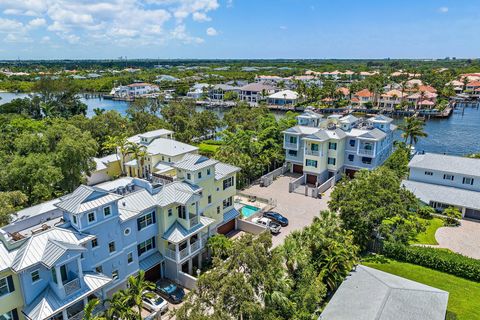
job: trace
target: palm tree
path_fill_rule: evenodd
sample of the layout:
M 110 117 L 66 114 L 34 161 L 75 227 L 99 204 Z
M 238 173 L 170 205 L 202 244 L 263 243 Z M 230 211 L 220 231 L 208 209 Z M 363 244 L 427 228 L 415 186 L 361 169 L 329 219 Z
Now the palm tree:
M 402 136 L 406 144 L 408 141 L 411 146 L 417 143 L 419 137 L 427 137 L 428 135 L 424 130 L 425 122 L 415 116 L 405 117 L 403 123 L 398 127 L 403 131 Z
M 113 294 L 112 298 L 105 300 L 104 304 L 107 303 L 108 305 L 105 315 L 107 319 L 112 319 L 133 320 L 138 317 L 138 313 L 133 310 L 130 297 L 126 290 L 120 290 Z
M 118 153 L 120 153 L 121 157 L 121 170 L 123 176 L 125 173 L 125 168 L 124 164 L 125 162 L 125 158 L 128 152 L 127 138 L 123 136 L 118 136 L 114 137 L 109 135 L 103 145 L 103 150 L 114 150 L 118 160 Z
M 143 300 L 144 297 L 149 298 L 153 298 L 154 294 L 150 291 L 155 289 L 155 284 L 151 282 L 145 280 L 145 272 L 141 269 L 136 277 L 130 276 L 128 280 L 128 285 L 127 294 L 131 302 L 131 305 L 137 306 L 138 315 L 138 319 L 142 319 L 141 310 L 142 310 Z
M 94 314 L 94 310 L 97 306 L 99 304 L 99 300 L 97 299 L 91 299 L 84 308 L 84 311 L 83 320 L 106 320 L 106 318 L 101 316 L 95 315 Z
M 138 172 L 138 176 L 142 178 L 142 171 L 144 162 L 144 158 L 147 154 L 146 147 L 133 142 L 128 142 L 126 146 L 126 153 L 133 156 L 133 157 L 137 162 Z

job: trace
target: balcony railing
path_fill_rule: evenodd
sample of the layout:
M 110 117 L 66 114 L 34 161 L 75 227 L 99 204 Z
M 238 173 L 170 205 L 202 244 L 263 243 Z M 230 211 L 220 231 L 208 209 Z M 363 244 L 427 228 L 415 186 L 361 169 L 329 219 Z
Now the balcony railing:
M 284 142 L 284 148 L 289 149 L 299 150 L 298 149 L 298 144 L 296 143 Z
M 197 241 L 193 243 L 190 245 L 190 249 L 191 253 L 193 253 L 200 249 L 200 240 L 197 240 Z
M 199 223 L 199 219 L 197 215 L 193 215 L 189 217 L 190 223 L 190 228 L 192 228 L 198 224 Z
M 204 234 L 203 236 L 202 234 L 201 240 L 202 238 L 202 242 L 205 246 L 207 244 L 208 238 L 208 234 Z
M 80 285 L 80 279 L 78 278 L 75 279 L 70 281 L 65 284 L 64 285 L 65 294 L 67 295 L 67 296 L 72 294 L 79 290 L 81 286 Z
M 358 154 L 367 155 L 371 156 L 374 155 L 374 151 L 370 149 L 365 149 L 361 148 L 358 150 Z
M 167 257 L 172 259 L 177 260 L 176 257 L 176 252 L 177 251 L 173 250 L 167 248 L 165 253 Z
M 179 256 L 180 260 L 184 259 L 185 258 L 190 254 L 188 246 L 179 252 Z
M 305 154 L 307 155 L 316 156 L 320 156 L 320 151 L 318 150 L 305 149 Z
M 68 320 L 82 320 L 84 316 L 84 311 L 80 311 L 80 312 L 72 316 L 68 317 Z

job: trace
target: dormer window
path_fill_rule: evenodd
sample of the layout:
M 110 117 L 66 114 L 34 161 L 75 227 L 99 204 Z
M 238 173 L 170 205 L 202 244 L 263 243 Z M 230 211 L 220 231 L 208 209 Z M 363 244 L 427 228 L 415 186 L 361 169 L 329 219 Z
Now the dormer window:
M 89 223 L 94 223 L 96 221 L 96 217 L 95 212 L 90 212 L 90 214 L 89 212 L 87 216 L 88 222 Z
M 73 224 L 75 224 L 76 226 L 77 222 L 77 217 L 74 215 L 72 215 L 72 220 Z
M 103 210 L 105 218 L 106 217 L 110 216 L 111 214 L 111 209 L 109 205 L 107 208 L 106 206 Z
M 207 168 L 207 175 L 210 175 L 211 173 L 211 169 L 209 168 Z
M 198 172 L 197 176 L 198 174 L 198 179 L 201 179 L 202 177 L 202 172 Z
M 190 180 L 191 180 L 191 174 L 189 173 L 187 173 L 187 179 Z

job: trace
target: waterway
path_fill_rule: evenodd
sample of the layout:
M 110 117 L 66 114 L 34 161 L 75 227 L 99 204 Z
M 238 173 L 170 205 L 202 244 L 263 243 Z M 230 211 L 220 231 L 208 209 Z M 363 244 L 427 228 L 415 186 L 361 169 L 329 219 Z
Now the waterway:
M 421 138 L 416 146 L 416 151 L 421 151 L 462 155 L 474 153 L 480 153 L 480 108 L 466 107 L 464 110 L 458 109 L 448 118 L 444 119 L 429 119 L 426 124 L 425 131 L 429 136 L 426 138 Z M 101 98 L 82 98 L 82 101 L 88 106 L 87 115 L 89 117 L 94 116 L 94 108 L 102 108 L 106 110 L 115 110 L 124 115 L 128 107 L 129 102 L 121 101 L 106 100 Z M 0 104 L 6 103 L 16 98 L 22 98 L 28 96 L 25 94 L 20 94 L 0 92 Z M 222 119 L 225 112 L 225 109 L 212 109 Z M 280 111 L 274 111 L 276 118 L 281 118 L 284 113 Z M 396 132 L 397 139 L 401 139 L 401 131 Z M 402 122 L 400 118 L 395 120 L 396 125 Z M 201 107 L 197 107 L 197 112 L 204 109 Z

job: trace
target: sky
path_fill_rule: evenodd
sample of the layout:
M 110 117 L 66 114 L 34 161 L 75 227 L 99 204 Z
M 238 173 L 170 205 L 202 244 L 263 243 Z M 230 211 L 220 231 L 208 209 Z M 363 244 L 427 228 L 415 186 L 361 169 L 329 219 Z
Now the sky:
M 480 58 L 480 1 L 476 0 L 249 0 L 6 0 L 0 0 L 0 59 L 115 59 L 120 57 L 135 58 L 184 59 L 267 59 L 286 58 L 290 59 L 399 58 Z

